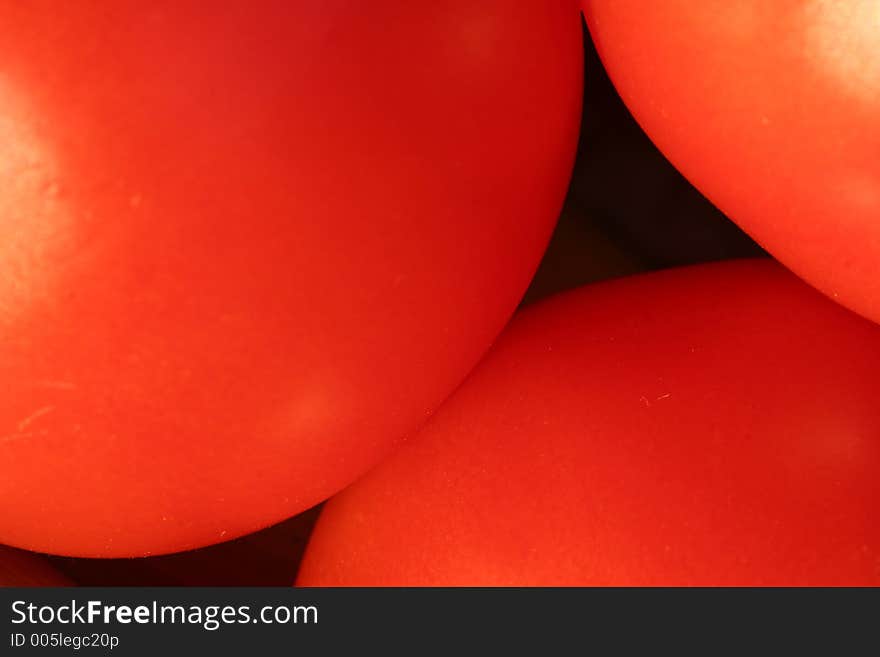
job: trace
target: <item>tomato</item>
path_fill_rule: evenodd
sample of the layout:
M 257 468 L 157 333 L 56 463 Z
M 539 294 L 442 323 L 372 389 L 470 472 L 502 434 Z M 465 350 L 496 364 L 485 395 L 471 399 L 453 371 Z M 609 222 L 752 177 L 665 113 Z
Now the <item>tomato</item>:
M 37 554 L 11 548 L 4 546 L 0 546 L 0 587 L 71 586 L 71 582 L 59 572 L 54 569 L 45 558 Z
M 598 52 L 624 101 L 659 148 L 705 195 L 783 263 L 831 297 L 875 321 L 880 321 L 880 277 L 876 276 L 880 252 L 880 82 L 880 5 L 874 0 L 823 1 L 817 0 L 742 0 L 582 0 L 586 19 Z
M 483 362 L 415 437 L 384 463 L 325 505 L 305 554 L 298 580 L 299 585 L 756 585 L 880 584 L 880 406 L 876 402 L 876 377 L 880 364 L 880 327 L 836 305 L 768 259 L 683 268 L 587 286 L 534 305 L 514 319 Z
M 107 557 L 166 553 L 228 540 L 294 515 L 336 492 L 378 461 L 401 436 L 420 424 L 476 363 L 514 310 L 541 256 L 564 198 L 577 141 L 582 93 L 582 37 L 575 2 L 532 0 L 361 1 L 225 2 L 206 10 L 204 3 L 178 0 L 61 3 L 41 1 L 0 6 L 0 388 L 0 541 L 57 554 Z

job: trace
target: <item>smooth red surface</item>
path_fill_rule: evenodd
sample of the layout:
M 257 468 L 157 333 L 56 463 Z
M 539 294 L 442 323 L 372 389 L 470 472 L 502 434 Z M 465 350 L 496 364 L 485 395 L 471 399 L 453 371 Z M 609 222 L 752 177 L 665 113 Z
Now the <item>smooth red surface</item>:
M 590 286 L 541 302 L 519 315 L 460 389 L 398 453 L 324 506 L 297 579 L 299 585 L 880 585 L 880 407 L 876 400 L 880 353 L 880 328 L 831 302 L 770 261 L 743 261 L 643 275 Z
M 170 552 L 232 539 L 308 508 L 355 479 L 423 420 L 468 372 L 509 318 L 537 265 L 565 195 L 578 134 L 582 86 L 582 41 L 575 3 L 538 0 L 326 1 L 205 3 L 179 0 L 62 3 L 45 1 L 0 4 L 0 504 L 0 542 L 68 555 L 121 556 Z
M 0 546 L 0 587 L 26 587 L 57 586 L 71 586 L 73 583 L 53 568 L 43 556 L 37 554 L 11 548 L 4 546 Z
M 874 0 L 823 1 L 811 0 L 582 0 L 586 19 L 600 55 L 621 96 L 649 136 L 680 171 L 730 217 L 787 266 L 840 303 L 880 322 L 880 38 L 880 4 Z

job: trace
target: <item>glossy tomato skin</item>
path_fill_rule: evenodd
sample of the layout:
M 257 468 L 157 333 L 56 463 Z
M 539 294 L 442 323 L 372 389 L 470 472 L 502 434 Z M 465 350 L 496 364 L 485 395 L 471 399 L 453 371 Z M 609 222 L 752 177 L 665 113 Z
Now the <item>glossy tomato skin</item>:
M 203 2 L 4 3 L 0 15 L 0 377 L 0 541 L 68 556 L 154 555 L 216 543 L 266 526 L 318 503 L 360 475 L 425 418 L 473 366 L 512 313 L 540 258 L 563 200 L 577 140 L 582 92 L 582 40 L 575 2 L 446 0 L 439 2 L 377 1 L 222 2 L 206 11 Z
M 311 538 L 297 582 L 301 585 L 759 585 L 879 584 L 880 546 L 880 408 L 876 403 L 876 373 L 880 364 L 880 328 L 833 303 L 776 264 L 757 260 L 685 268 L 589 286 L 537 304 L 516 317 L 481 364 L 424 428 L 393 457 L 326 504 Z
M 53 568 L 44 556 L 0 545 L 0 587 L 40 587 L 71 586 L 72 582 L 59 572 Z
M 876 276 L 880 252 L 880 48 L 880 6 L 873 0 L 850 0 L 840 3 L 798 0 L 728 2 L 724 0 L 582 0 L 585 16 L 596 47 L 620 94 L 646 132 L 676 167 L 725 213 L 792 270 L 837 301 L 880 322 L 880 277 Z

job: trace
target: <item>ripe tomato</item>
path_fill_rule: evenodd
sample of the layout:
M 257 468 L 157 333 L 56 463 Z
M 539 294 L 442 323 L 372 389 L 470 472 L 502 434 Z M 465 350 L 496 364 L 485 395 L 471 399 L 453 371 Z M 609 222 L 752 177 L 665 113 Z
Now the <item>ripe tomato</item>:
M 54 569 L 44 557 L 36 554 L 3 546 L 0 546 L 0 587 L 72 586 L 72 582 Z
M 867 317 L 880 321 L 880 279 L 877 275 L 880 247 L 880 5 L 876 0 L 821 1 L 817 0 L 698 0 L 582 0 L 586 18 L 599 53 L 620 94 L 644 129 L 671 161 L 720 208 L 787 266 L 830 296 Z
M 487 357 L 418 435 L 391 458 L 324 506 L 298 576 L 299 585 L 665 585 L 880 584 L 880 406 L 876 402 L 876 375 L 880 366 L 880 327 L 832 303 L 774 263 L 758 260 L 690 267 L 584 287 L 533 306 L 514 319 Z
M 575 2 L 480 0 L 283 1 L 205 3 L 179 0 L 59 3 L 46 0 L 0 6 L 0 388 L 0 541 L 69 556 L 121 556 L 166 553 L 228 540 L 295 514 L 336 492 L 380 459 L 398 438 L 418 425 L 469 371 L 512 313 L 540 258 L 565 194 L 578 134 L 582 87 L 582 41 Z

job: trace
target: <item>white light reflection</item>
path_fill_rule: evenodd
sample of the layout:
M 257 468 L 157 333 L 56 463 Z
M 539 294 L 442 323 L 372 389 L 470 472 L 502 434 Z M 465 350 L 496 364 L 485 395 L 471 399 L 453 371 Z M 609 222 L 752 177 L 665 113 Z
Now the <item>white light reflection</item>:
M 0 75 L 0 325 L 8 325 L 15 321 L 35 299 L 49 293 L 52 281 L 52 254 L 57 254 L 61 241 L 67 239 L 71 227 L 64 196 L 64 190 L 58 178 L 57 166 L 51 153 L 41 141 L 34 124 L 34 116 L 8 79 Z
M 853 98 L 874 103 L 880 94 L 880 0 L 813 0 L 805 6 L 803 17 L 806 37 L 806 51 L 822 74 L 832 81 Z

